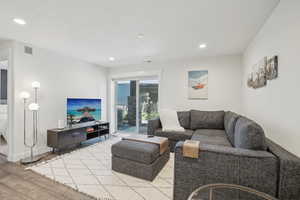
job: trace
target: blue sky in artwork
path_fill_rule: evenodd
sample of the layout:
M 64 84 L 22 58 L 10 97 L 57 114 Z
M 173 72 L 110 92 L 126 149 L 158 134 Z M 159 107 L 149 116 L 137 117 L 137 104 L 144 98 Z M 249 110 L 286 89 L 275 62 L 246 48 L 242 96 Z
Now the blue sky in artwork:
M 189 75 L 189 79 L 198 79 L 202 77 L 203 76 L 208 74 L 208 70 L 204 70 L 200 71 L 189 71 L 188 74 Z

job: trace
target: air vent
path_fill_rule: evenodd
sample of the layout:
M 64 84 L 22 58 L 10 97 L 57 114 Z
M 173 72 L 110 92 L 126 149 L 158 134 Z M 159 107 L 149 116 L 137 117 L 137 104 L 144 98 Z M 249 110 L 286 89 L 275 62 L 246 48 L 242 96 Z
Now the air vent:
M 26 46 L 24 46 L 24 53 L 31 55 L 33 54 L 33 50 L 32 47 Z

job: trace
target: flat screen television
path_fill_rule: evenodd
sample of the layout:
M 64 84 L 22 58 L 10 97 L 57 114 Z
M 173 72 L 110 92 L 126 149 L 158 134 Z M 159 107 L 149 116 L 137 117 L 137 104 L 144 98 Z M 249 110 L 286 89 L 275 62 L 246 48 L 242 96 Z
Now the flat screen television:
M 74 124 L 92 121 L 100 121 L 101 119 L 101 99 L 96 99 L 76 98 L 67 98 L 67 118 L 68 124 Z

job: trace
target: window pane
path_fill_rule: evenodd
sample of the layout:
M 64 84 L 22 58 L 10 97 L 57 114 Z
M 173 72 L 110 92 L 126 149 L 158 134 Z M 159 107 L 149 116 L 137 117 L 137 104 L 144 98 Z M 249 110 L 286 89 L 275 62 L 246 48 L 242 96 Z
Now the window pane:
M 139 128 L 139 132 L 144 134 L 147 133 L 147 128 L 148 120 L 151 119 L 158 117 L 158 84 L 159 86 L 158 80 L 141 80 L 139 86 L 139 124 L 140 124 Z
M 136 81 L 117 81 L 116 91 L 117 93 L 117 102 L 116 106 L 117 114 L 117 129 L 118 131 L 129 132 L 136 132 Z

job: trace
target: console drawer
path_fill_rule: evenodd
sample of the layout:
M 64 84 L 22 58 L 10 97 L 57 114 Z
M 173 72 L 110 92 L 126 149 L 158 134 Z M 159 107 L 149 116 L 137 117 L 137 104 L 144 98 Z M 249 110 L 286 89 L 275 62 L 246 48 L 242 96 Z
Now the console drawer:
M 58 147 L 63 147 L 68 145 L 75 144 L 82 142 L 86 140 L 86 132 L 76 131 L 77 132 L 67 133 L 59 134 L 58 137 Z
M 62 132 L 56 133 L 52 132 L 48 132 L 48 138 L 47 140 L 48 146 L 55 148 L 63 148 L 69 146 L 69 145 L 78 144 L 86 140 L 86 128 L 82 128 L 75 131 L 73 130 Z

